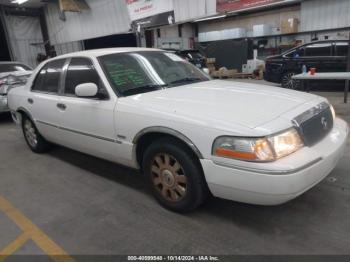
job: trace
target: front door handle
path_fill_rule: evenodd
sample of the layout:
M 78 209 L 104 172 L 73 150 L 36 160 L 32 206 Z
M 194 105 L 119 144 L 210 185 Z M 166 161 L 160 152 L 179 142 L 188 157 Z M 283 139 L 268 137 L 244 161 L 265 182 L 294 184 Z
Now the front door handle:
M 57 104 L 57 108 L 59 108 L 59 109 L 64 111 L 65 109 L 66 111 L 66 107 L 67 108 L 65 104 L 59 103 Z
M 34 102 L 34 100 L 30 98 L 27 99 L 29 100 L 27 100 L 29 104 L 33 104 Z

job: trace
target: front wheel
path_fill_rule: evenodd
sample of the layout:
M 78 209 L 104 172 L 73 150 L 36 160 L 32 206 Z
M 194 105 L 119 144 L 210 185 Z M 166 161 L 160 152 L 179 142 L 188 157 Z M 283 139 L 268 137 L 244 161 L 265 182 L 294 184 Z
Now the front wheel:
M 175 139 L 161 139 L 153 143 L 145 152 L 143 160 L 143 172 L 147 177 L 152 191 L 158 202 L 166 208 L 176 212 L 188 212 L 193 210 L 201 205 L 208 195 L 208 191 L 204 176 L 198 160 L 194 154 L 187 148 Z
M 25 140 L 27 144 L 32 151 L 36 153 L 43 153 L 47 151 L 50 147 L 50 143 L 45 140 L 41 135 L 35 126 L 32 120 L 27 117 L 28 116 L 23 116 L 22 124 L 22 128 Z
M 297 74 L 293 73 L 295 72 L 287 72 L 285 73 L 284 73 L 281 80 L 281 84 L 283 88 L 295 90 L 299 90 L 301 86 L 301 84 L 299 80 L 294 80 L 292 77 Z

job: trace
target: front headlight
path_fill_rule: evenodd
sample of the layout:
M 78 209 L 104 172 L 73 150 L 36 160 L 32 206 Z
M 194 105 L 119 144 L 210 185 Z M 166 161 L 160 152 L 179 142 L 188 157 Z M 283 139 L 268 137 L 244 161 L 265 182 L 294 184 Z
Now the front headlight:
M 215 156 L 240 160 L 258 162 L 271 162 L 291 154 L 303 147 L 304 144 L 295 128 L 291 128 L 285 132 L 262 138 L 247 138 L 226 136 L 217 138 L 214 142 L 212 154 Z

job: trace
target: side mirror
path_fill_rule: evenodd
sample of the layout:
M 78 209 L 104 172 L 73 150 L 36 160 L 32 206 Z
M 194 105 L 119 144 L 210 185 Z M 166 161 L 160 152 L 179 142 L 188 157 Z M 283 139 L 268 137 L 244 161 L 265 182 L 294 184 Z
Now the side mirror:
M 96 96 L 98 92 L 98 88 L 96 84 L 92 83 L 85 83 L 83 84 L 78 84 L 80 85 L 76 86 L 75 91 L 76 96 L 81 97 L 94 97 Z

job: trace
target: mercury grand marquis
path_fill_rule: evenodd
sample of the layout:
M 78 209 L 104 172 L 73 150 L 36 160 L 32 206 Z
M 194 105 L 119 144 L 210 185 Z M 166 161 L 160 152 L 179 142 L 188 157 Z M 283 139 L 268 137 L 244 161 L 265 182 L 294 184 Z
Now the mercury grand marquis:
M 344 151 L 349 131 L 347 123 L 337 117 L 332 107 L 326 99 L 310 94 L 266 86 L 212 79 L 199 69 L 172 53 L 154 49 L 125 48 L 86 51 L 60 56 L 42 63 L 34 72 L 24 88 L 15 88 L 10 91 L 8 101 L 14 120 L 22 127 L 25 139 L 30 149 L 36 153 L 46 152 L 53 143 L 140 170 L 144 174 L 155 197 L 164 207 L 177 212 L 191 211 L 201 205 L 209 194 L 225 199 L 259 205 L 278 205 L 298 197 L 327 177 L 336 166 Z

